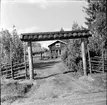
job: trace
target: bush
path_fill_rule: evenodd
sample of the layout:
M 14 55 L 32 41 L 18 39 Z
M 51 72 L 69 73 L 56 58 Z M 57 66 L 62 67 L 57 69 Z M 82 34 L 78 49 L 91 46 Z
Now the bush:
M 62 53 L 62 54 L 61 58 L 62 60 L 68 68 L 69 70 L 77 72 L 83 73 L 82 60 L 81 55 L 80 44 L 80 40 L 70 40 L 70 41 L 67 46 Z

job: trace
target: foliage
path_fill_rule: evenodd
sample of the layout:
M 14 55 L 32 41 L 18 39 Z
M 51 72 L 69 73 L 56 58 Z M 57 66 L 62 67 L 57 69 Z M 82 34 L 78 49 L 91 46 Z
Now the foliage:
M 13 42 L 13 47 L 14 51 L 12 52 L 14 52 L 13 57 L 13 62 L 14 60 L 19 62 L 22 60 L 23 60 L 23 55 L 24 57 L 23 50 L 23 45 L 20 39 L 18 34 L 17 33 L 16 29 L 14 29 L 12 34 L 13 34 L 12 40 Z
M 32 50 L 33 54 L 41 54 L 47 51 L 49 49 L 47 49 L 43 47 L 42 47 L 40 43 L 33 42 L 32 45 Z
M 14 29 L 11 35 L 11 32 L 10 34 L 8 30 L 3 30 L 0 32 L 1 42 L 0 40 L 1 50 L 1 63 L 4 64 L 4 63 L 7 64 L 7 63 L 11 63 L 11 61 L 16 62 L 14 61 L 21 62 L 22 59 L 23 61 L 23 45 L 19 37 L 19 35 L 18 35 L 16 30 Z
M 33 85 L 33 84 L 29 82 L 28 84 L 28 82 L 26 83 L 22 82 L 24 83 L 17 82 L 19 81 L 9 80 L 5 80 L 4 78 L 0 78 L 2 79 L 1 82 L 1 103 L 5 103 L 3 102 L 10 104 L 12 104 L 14 101 L 25 98 L 27 93 L 28 93 Z
M 11 35 L 8 30 L 7 30 L 0 32 L 1 40 L 0 45 L 1 43 L 1 63 L 8 63 L 6 62 L 10 61 L 10 43 L 12 43 L 12 39 Z
M 79 39 L 71 39 L 73 40 L 69 40 L 68 43 L 67 47 L 65 49 L 62 54 L 62 59 L 69 69 L 73 71 L 80 71 L 81 73 L 82 69 L 81 54 L 80 46 L 81 40 Z M 72 30 L 78 30 L 82 29 L 75 21 L 72 27 Z
M 89 44 L 90 49 L 93 53 L 94 51 L 96 55 L 101 55 L 101 49 L 106 46 L 107 38 L 107 32 L 106 17 L 106 0 L 88 0 L 88 8 L 83 7 L 85 8 L 84 9 L 88 16 L 86 17 L 86 21 L 88 22 L 85 22 L 88 27 L 91 31 L 91 32 L 93 35 L 93 36 L 91 39 L 90 37 Z

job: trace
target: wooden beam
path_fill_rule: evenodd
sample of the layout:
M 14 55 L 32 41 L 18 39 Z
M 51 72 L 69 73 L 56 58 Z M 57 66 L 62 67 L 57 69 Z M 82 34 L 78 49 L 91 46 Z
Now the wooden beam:
M 83 64 L 84 76 L 88 75 L 87 74 L 87 69 L 86 56 L 86 46 L 85 39 L 80 40 L 82 41 L 81 44 L 81 48 L 82 56 Z
M 33 80 L 34 78 L 33 63 L 32 50 L 32 43 L 30 42 L 28 42 L 28 54 L 29 64 L 29 68 L 30 80 Z
M 27 41 L 25 42 L 32 41 L 39 41 L 54 40 L 68 39 L 83 38 L 87 38 L 92 36 L 89 31 L 90 30 L 77 30 L 75 31 L 66 31 L 60 32 L 62 31 L 50 32 L 46 32 L 32 33 L 22 33 L 20 39 L 23 41 Z

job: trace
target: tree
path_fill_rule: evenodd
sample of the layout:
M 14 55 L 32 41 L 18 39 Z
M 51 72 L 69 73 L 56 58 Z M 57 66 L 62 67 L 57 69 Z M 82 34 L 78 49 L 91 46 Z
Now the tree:
M 2 50 L 1 55 L 1 63 L 9 63 L 10 59 L 10 43 L 12 43 L 12 37 L 8 30 L 4 30 L 0 32 L 1 38 L 1 43 L 0 41 L 1 47 L 1 52 Z
M 65 63 L 70 70 L 76 71 L 80 71 L 81 73 L 82 69 L 82 64 L 81 60 L 82 62 L 81 55 L 81 48 L 80 50 L 81 40 L 79 39 L 72 39 L 68 41 L 68 45 L 67 46 L 63 52 L 62 57 L 63 62 Z M 74 22 L 72 26 L 72 30 L 78 30 L 82 29 L 78 24 L 77 22 Z
M 38 54 L 42 55 L 41 56 L 41 59 L 44 57 L 42 56 L 44 52 L 48 51 L 46 49 L 46 48 L 41 47 L 41 44 L 39 43 L 33 42 L 32 45 L 32 49 L 33 55 Z
M 22 59 L 23 61 L 23 45 L 19 37 L 19 35 L 18 35 L 16 30 L 13 30 L 12 34 L 7 30 L 2 30 L 0 33 L 1 39 L 0 43 L 1 47 L 1 52 L 2 50 L 1 55 L 1 62 L 7 64 L 7 63 L 11 63 L 11 61 L 16 62 L 14 61 L 21 62 Z
M 13 52 L 13 60 L 20 62 L 25 58 L 23 58 L 24 56 L 23 49 L 23 45 L 20 39 L 16 29 L 15 30 L 15 26 L 13 26 L 12 39 L 12 43 L 14 51 Z
M 86 17 L 86 22 L 85 22 L 89 29 L 90 29 L 93 36 L 94 37 L 90 38 L 89 42 L 89 46 L 91 51 L 96 53 L 96 55 L 101 55 L 102 50 L 100 49 L 104 49 L 102 48 L 106 47 L 107 37 L 107 32 L 106 17 L 106 0 L 88 0 L 88 8 L 84 8 L 85 12 L 87 13 L 88 17 Z

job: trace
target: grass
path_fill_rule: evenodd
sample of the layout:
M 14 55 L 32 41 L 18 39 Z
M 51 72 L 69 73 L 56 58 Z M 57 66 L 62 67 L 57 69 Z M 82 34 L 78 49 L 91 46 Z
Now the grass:
M 41 100 L 50 99 L 50 98 L 53 99 L 58 98 L 62 96 L 66 96 L 67 97 L 69 93 L 74 94 L 80 94 L 91 93 L 105 91 L 106 89 L 106 74 L 92 74 L 88 76 L 83 76 L 79 73 L 71 72 L 66 72 L 68 71 L 65 66 L 61 63 L 56 63 L 50 62 L 52 63 L 45 63 L 47 64 L 43 63 L 37 67 L 41 66 L 40 67 L 44 68 L 45 66 L 45 70 L 41 70 L 41 72 L 39 76 L 47 76 L 47 78 L 37 79 L 36 81 L 36 85 L 32 84 L 33 83 L 23 81 L 23 82 L 16 81 L 12 80 L 5 80 L 2 76 L 1 83 L 1 96 L 2 102 L 7 102 L 11 103 L 17 100 L 23 99 L 27 101 L 26 102 L 30 101 L 32 102 L 39 99 Z M 49 68 L 48 68 L 50 65 L 51 69 Z M 53 74 L 58 74 L 56 75 L 51 75 Z M 52 65 L 53 63 L 53 67 Z M 47 65 L 47 69 L 46 68 Z M 52 76 L 49 76 L 50 75 Z
M 8 80 L 0 80 L 2 81 L 1 84 L 1 102 L 6 102 L 11 103 L 18 99 L 22 98 L 26 98 L 26 94 L 30 91 L 30 88 L 34 85 L 30 83 L 29 84 L 27 83 L 28 84 L 24 83 L 22 84 L 17 81 L 12 80 L 6 81 Z

